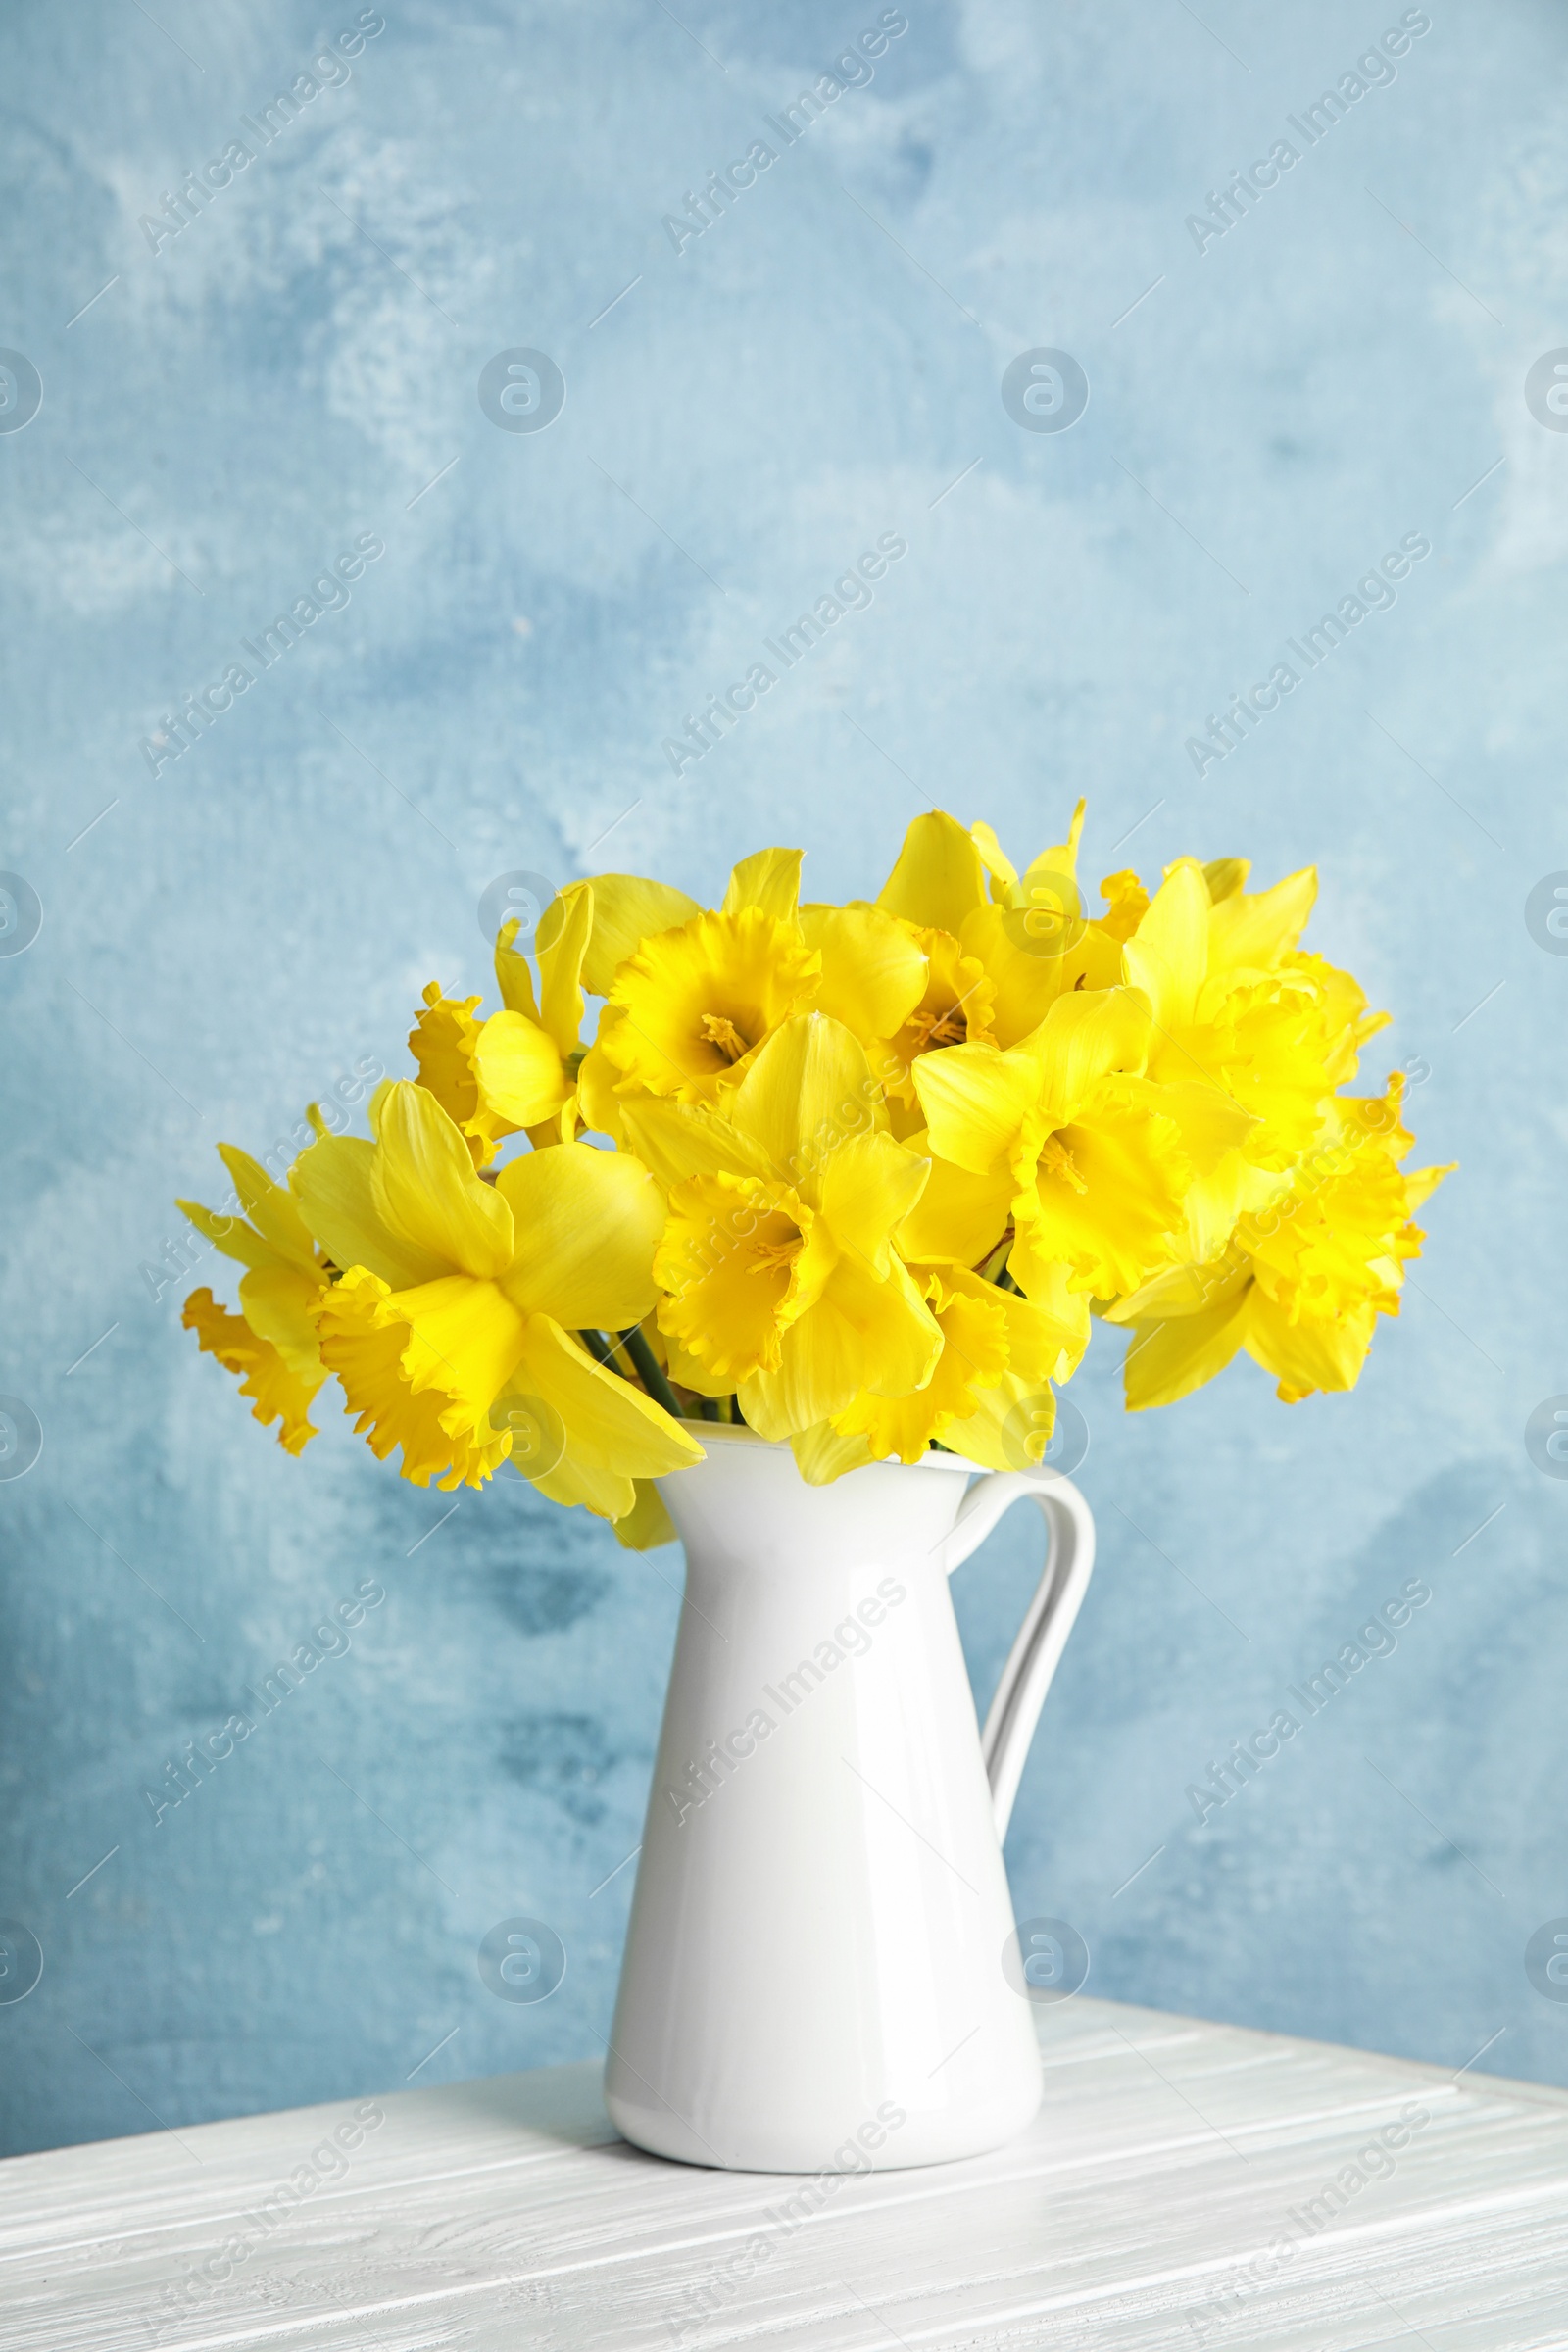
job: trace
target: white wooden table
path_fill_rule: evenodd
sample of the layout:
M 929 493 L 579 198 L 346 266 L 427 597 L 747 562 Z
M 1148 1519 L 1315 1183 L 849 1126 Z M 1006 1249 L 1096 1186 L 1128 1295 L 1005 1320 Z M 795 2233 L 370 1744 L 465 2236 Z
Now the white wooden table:
M 107 2352 L 154 2346 L 335 2352 L 758 2346 L 862 2352 L 889 2347 L 1217 2347 L 1251 2352 L 1426 2344 L 1436 2352 L 1559 2352 L 1568 2341 L 1568 2094 L 1083 1999 L 1039 2012 L 1048 2072 L 1044 2112 L 1028 2136 L 997 2155 L 941 2168 L 820 2182 L 695 2170 L 645 2157 L 613 2138 L 589 2063 L 232 2122 L 22 2158 L 0 2165 L 0 2347 L 5 2352 Z

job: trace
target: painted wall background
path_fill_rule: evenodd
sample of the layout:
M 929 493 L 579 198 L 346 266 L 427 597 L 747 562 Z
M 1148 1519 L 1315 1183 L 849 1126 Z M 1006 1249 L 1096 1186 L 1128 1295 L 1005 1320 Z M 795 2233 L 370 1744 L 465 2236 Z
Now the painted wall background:
M 8 1050 L 1 1387 L 38 1416 L 41 1458 L 0 1486 L 0 1913 L 38 1938 L 42 1982 L 0 2009 L 0 2143 L 9 2151 L 592 2053 L 607 2023 L 677 1604 L 678 1552 L 635 1557 L 510 1478 L 457 1508 L 379 1470 L 334 1409 L 301 1462 L 288 1461 L 177 1322 L 190 1278 L 154 1276 L 182 1193 L 220 1200 L 220 1137 L 261 1152 L 362 1062 L 396 1070 L 421 985 L 485 986 L 476 900 L 498 873 L 654 869 L 711 900 L 735 857 L 771 840 L 805 844 L 816 896 L 874 892 L 909 817 L 935 800 L 1031 856 L 1089 793 L 1085 873 L 1242 851 L 1264 878 L 1318 862 L 1316 943 L 1399 1015 L 1365 1075 L 1409 1061 L 1420 1156 L 1463 1162 L 1428 1210 L 1429 1250 L 1355 1396 L 1284 1408 L 1250 1365 L 1164 1415 L 1123 1419 L 1108 1333 L 1077 1384 L 1102 1560 L 1028 1770 L 1007 1852 L 1019 1908 L 1080 1925 L 1098 1991 L 1449 2062 L 1568 2082 L 1568 2009 L 1526 1976 L 1526 1939 L 1567 1910 L 1564 1484 L 1526 1451 L 1526 1418 L 1568 1384 L 1561 1290 L 1568 962 L 1526 896 L 1568 862 L 1561 620 L 1568 541 L 1568 434 L 1526 371 L 1568 339 L 1568 28 L 1551 6 L 1433 3 L 1428 29 L 1310 145 L 1286 124 L 1411 13 L 1391 5 L 929 6 L 710 229 L 676 247 L 662 221 L 883 15 L 862 6 L 389 4 L 350 67 L 156 252 L 138 221 L 369 11 L 83 5 L 0 25 L 7 262 L 0 338 L 42 376 L 39 413 L 0 438 L 6 659 L 4 863 L 37 893 L 42 930 L 0 963 Z M 1183 1790 L 1413 1576 L 1434 1598 L 1280 1758 L 1200 1828 Z M 663 742 L 883 531 L 909 552 L 725 740 L 674 776 Z M 386 1598 L 209 1783 L 156 1825 L 141 1790 L 363 1579 Z M 1184 744 L 1408 533 L 1432 555 L 1201 780 Z M 177 760 L 141 745 L 363 533 L 386 553 Z M 1003 1531 L 957 1582 L 977 1686 L 990 1685 L 1034 1569 L 1030 1529 Z M 474 1966 L 485 1930 L 516 1911 L 555 1921 L 570 1954 L 566 1984 L 538 2008 L 493 1999 Z M 1020 430 L 998 392 L 1014 356 L 1045 345 L 1076 356 L 1092 396 L 1070 431 Z M 475 394 L 484 364 L 517 346 L 553 357 L 567 400 L 546 432 L 497 430 Z M 1281 137 L 1300 159 L 1203 251 L 1185 218 Z

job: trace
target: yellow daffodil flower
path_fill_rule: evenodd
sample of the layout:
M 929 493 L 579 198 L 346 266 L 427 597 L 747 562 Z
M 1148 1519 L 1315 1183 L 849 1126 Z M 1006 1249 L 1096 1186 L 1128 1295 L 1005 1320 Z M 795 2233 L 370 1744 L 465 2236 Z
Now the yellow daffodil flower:
M 1393 1076 L 1384 1098 L 1336 1098 L 1319 1139 L 1291 1173 L 1268 1207 L 1245 1213 L 1227 1250 L 1213 1263 L 1169 1270 L 1109 1310 L 1108 1319 L 1135 1331 L 1123 1369 L 1127 1405 L 1134 1411 L 1173 1401 L 1209 1381 L 1243 1348 L 1278 1381 L 1278 1396 L 1293 1403 L 1315 1392 L 1353 1388 L 1370 1346 L 1377 1316 L 1398 1314 L 1403 1263 L 1418 1254 L 1424 1236 L 1411 1217 L 1449 1167 L 1433 1167 L 1401 1174 L 1398 1164 L 1414 1144 L 1399 1115 L 1403 1080 Z
M 317 1431 L 308 1418 L 311 1401 L 326 1377 L 310 1312 L 329 1279 L 330 1270 L 319 1255 L 292 1199 L 258 1163 L 233 1146 L 220 1145 L 219 1149 L 245 1216 L 225 1216 L 191 1201 L 176 1202 L 185 1216 L 220 1252 L 247 1268 L 238 1285 L 240 1315 L 234 1316 L 216 1301 L 210 1288 L 197 1289 L 186 1300 L 181 1323 L 196 1332 L 200 1348 L 241 1377 L 240 1393 L 253 1399 L 253 1416 L 265 1425 L 279 1421 L 279 1443 L 296 1456 Z
M 304 1219 L 344 1274 L 313 1308 L 322 1361 L 338 1375 L 357 1425 L 381 1459 L 400 1445 L 403 1475 L 418 1484 L 480 1485 L 513 1449 L 512 1407 L 526 1408 L 558 1434 L 562 1455 L 532 1478 L 544 1493 L 615 1519 L 635 1507 L 634 1483 L 701 1458 L 701 1447 L 657 1405 L 588 1355 L 575 1331 L 634 1325 L 654 1302 L 651 1261 L 664 1212 L 660 1191 L 633 1158 L 571 1142 L 512 1160 L 492 1185 L 476 1176 L 466 1137 L 425 1088 L 403 1082 L 377 1091 L 375 1144 L 326 1136 L 300 1156 L 290 1180 Z
M 863 1049 L 842 1025 L 819 1013 L 792 1018 L 768 1041 L 719 1107 L 649 1099 L 624 1105 L 628 1142 L 669 1194 L 669 1218 L 653 1265 L 672 1377 L 703 1395 L 736 1394 L 747 1422 L 764 1436 L 782 1440 L 844 1409 L 863 1389 L 880 1396 L 903 1396 L 928 1379 L 941 1348 L 941 1331 L 893 1247 L 892 1234 L 919 1199 L 927 1165 L 877 1127 L 876 1088 Z
M 1247 868 L 1241 860 L 1217 861 L 1212 877 L 1192 858 L 1178 858 L 1124 948 L 1125 977 L 1148 997 L 1153 1013 L 1147 1074 L 1170 1089 L 1169 1107 L 1182 1123 L 1194 1169 L 1183 1256 L 1202 1262 L 1222 1249 L 1244 1205 L 1257 1193 L 1249 1171 L 1284 1169 L 1313 1141 L 1329 1097 L 1355 1072 L 1359 1046 L 1383 1024 L 1349 976 L 1296 949 L 1316 893 L 1316 874 L 1304 869 L 1259 895 L 1243 891 Z M 1217 1095 L 1246 1113 L 1245 1124 L 1214 1115 Z
M 701 1413 L 790 1443 L 808 1482 L 938 1447 L 999 1470 L 1034 1460 L 1098 1313 L 1132 1331 L 1123 1379 L 1133 1410 L 1185 1396 L 1245 1348 L 1291 1400 L 1355 1384 L 1379 1314 L 1396 1314 L 1419 1204 L 1446 1170 L 1406 1172 L 1398 1080 L 1376 1102 L 1343 1094 L 1379 1026 L 1354 979 L 1299 945 L 1317 887 L 1310 869 L 1252 894 L 1246 859 L 1177 858 L 1152 896 L 1131 868 L 1104 877 L 1099 914 L 1081 904 L 1082 800 L 1062 840 L 1017 867 L 991 826 L 932 809 L 914 819 L 876 901 L 800 904 L 802 851 L 768 848 L 736 863 L 717 908 L 649 878 L 608 872 L 564 888 L 543 917 L 534 961 L 517 953 L 514 922 L 496 943 L 499 1012 L 430 985 L 410 1040 L 419 1082 L 382 1084 L 368 1105 L 373 1141 L 318 1132 L 282 1186 L 225 1146 L 242 1219 L 181 1203 L 197 1227 L 244 1267 L 237 1315 L 197 1290 L 183 1318 L 294 1453 L 308 1442 L 313 1395 L 335 1372 L 369 1446 L 418 1484 L 479 1485 L 507 1460 L 554 1499 L 605 1515 L 632 1549 L 674 1540 L 658 1480 L 700 1456 Z M 521 1132 L 531 1148 L 496 1172 L 502 1143 Z M 592 1044 L 582 1043 L 585 996 L 603 1000 Z
M 1011 1050 L 969 1044 L 921 1057 L 914 1065 L 915 1084 L 935 1153 L 971 1176 L 1011 1181 L 1010 1213 L 1016 1228 L 1008 1267 L 1027 1297 L 1043 1297 L 1065 1266 L 1071 1290 L 1103 1298 L 1121 1295 L 1172 1260 L 1191 1170 L 1178 1124 L 1163 1106 L 1165 1091 L 1143 1078 L 1151 1026 L 1147 999 L 1132 989 L 1076 992 L 1058 999 L 1037 1030 Z
M 918 1126 L 911 1068 L 919 1054 L 976 1041 L 1011 1048 L 1036 1030 L 1060 995 L 1114 986 L 1122 979 L 1119 938 L 1082 914 L 1075 866 L 1086 805 L 1079 801 L 1066 842 L 1046 848 L 1020 876 L 1003 851 L 991 827 L 980 822 L 966 830 L 944 811 L 934 810 L 911 822 L 897 863 L 876 904 L 911 926 L 928 957 L 927 985 L 900 1031 L 872 1060 L 887 1069 L 897 1102 L 895 1132 Z
M 987 1467 L 1020 1469 L 1050 1435 L 1054 1413 L 1050 1382 L 1065 1382 L 1076 1368 L 1088 1339 L 1088 1319 L 1082 1299 L 1061 1296 L 1060 1312 L 1039 1305 L 963 1268 L 952 1265 L 930 1271 L 925 1292 L 943 1336 L 943 1350 L 926 1387 L 898 1399 L 862 1394 L 830 1424 L 837 1435 L 863 1439 L 867 1459 L 916 1461 L 933 1441 Z
M 490 1166 L 501 1139 L 524 1129 L 537 1145 L 555 1142 L 575 1132 L 570 1113 L 584 1006 L 580 975 L 595 913 L 591 886 L 580 882 L 564 890 L 541 921 L 538 955 L 541 984 L 537 1003 L 527 960 L 514 949 L 518 923 L 511 920 L 499 935 L 495 962 L 503 1008 L 481 1023 L 474 1017 L 480 998 L 447 999 L 435 982 L 426 987 L 422 1011 L 408 1039 L 424 1088 L 433 1095 L 465 1136 L 476 1170 Z
M 737 865 L 721 910 L 697 910 L 675 926 L 644 936 L 607 978 L 608 997 L 594 1046 L 583 1066 L 581 1088 L 585 1116 L 619 1141 L 619 1104 L 645 1095 L 710 1102 L 743 1076 L 767 1039 L 813 996 L 821 961 L 802 939 L 797 907 L 801 852 L 771 849 Z M 617 945 L 646 906 L 658 905 L 656 886 L 639 883 L 608 898 Z

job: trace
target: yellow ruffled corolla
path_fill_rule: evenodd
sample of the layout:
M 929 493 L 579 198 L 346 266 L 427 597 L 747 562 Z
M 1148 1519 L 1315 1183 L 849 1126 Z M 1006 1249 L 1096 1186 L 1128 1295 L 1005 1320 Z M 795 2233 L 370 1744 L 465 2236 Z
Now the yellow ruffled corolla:
M 913 1077 L 934 1152 L 961 1172 L 1007 1187 L 1007 1212 L 1015 1230 L 1007 1268 L 1027 1297 L 1047 1297 L 1064 1270 L 1070 1291 L 1110 1298 L 1136 1288 L 1174 1258 L 1191 1170 L 1180 1125 L 1165 1102 L 1166 1092 L 1143 1077 L 1152 1027 L 1148 1002 L 1137 990 L 1119 987 L 1061 996 L 1036 1030 L 1010 1050 L 970 1044 L 918 1059 Z
M 894 1458 L 912 1463 L 934 1443 L 986 1467 L 1014 1470 L 1036 1460 L 1052 1433 L 1054 1405 L 1052 1386 L 1071 1379 L 1088 1339 L 1088 1316 L 1082 1300 L 1063 1294 L 1058 1306 L 1042 1306 L 962 1267 L 951 1264 L 925 1272 L 924 1291 L 943 1337 L 942 1350 L 926 1386 L 895 1399 L 863 1393 L 828 1424 L 795 1439 L 796 1457 L 809 1483 L 822 1483 L 858 1463 Z
M 663 1219 L 663 1199 L 634 1158 L 571 1142 L 514 1158 L 491 1186 L 475 1174 L 466 1137 L 426 1089 L 406 1081 L 377 1090 L 375 1144 L 326 1136 L 302 1154 L 289 1179 L 305 1220 L 343 1274 L 312 1309 L 323 1364 L 338 1376 L 357 1425 L 381 1459 L 401 1446 L 403 1475 L 418 1484 L 480 1485 L 512 1451 L 514 1410 L 564 1450 L 531 1476 L 544 1494 L 617 1518 L 634 1508 L 633 1479 L 653 1477 L 701 1458 L 701 1446 L 648 1396 L 599 1364 L 575 1336 L 579 1330 L 633 1326 L 653 1303 L 652 1256 Z
M 894 1247 L 893 1235 L 924 1189 L 928 1164 L 878 1128 L 875 1086 L 863 1050 L 843 1026 L 820 1013 L 795 1017 L 770 1039 L 719 1107 L 650 1099 L 624 1106 L 628 1142 L 668 1193 L 669 1216 L 653 1264 L 671 1378 L 700 1396 L 736 1396 L 745 1420 L 766 1438 L 786 1439 L 841 1411 L 862 1391 L 893 1397 L 923 1386 L 943 1346 L 938 1323 Z
M 1084 917 L 1075 869 L 1086 806 L 1078 803 L 1066 841 L 1044 849 L 1020 875 L 1007 859 L 990 826 L 979 822 L 967 830 L 944 811 L 934 810 L 914 820 L 877 905 L 923 935 L 934 963 L 941 959 L 951 974 L 946 995 L 940 986 L 918 1011 L 939 1016 L 913 1044 L 916 1052 L 982 1038 L 1009 1047 L 1036 1029 L 1059 995 L 1112 986 L 1122 978 L 1118 936 L 1102 922 Z M 933 953 L 932 936 L 944 937 L 952 946 Z
M 480 998 L 447 999 L 436 982 L 424 991 L 424 1005 L 408 1040 L 419 1072 L 419 1083 L 432 1094 L 465 1136 L 476 1170 L 490 1167 L 502 1139 L 524 1130 L 540 1145 L 574 1136 L 575 1081 L 584 1005 L 580 977 L 595 915 L 592 886 L 580 882 L 561 892 L 542 919 L 538 952 L 540 982 L 537 1000 L 527 960 L 513 947 L 519 925 L 513 919 L 499 935 L 494 965 L 504 1007 L 481 1023 L 475 1016 Z
M 1169 1270 L 1109 1309 L 1108 1320 L 1134 1329 L 1124 1367 L 1126 1401 L 1134 1411 L 1174 1401 L 1208 1382 L 1242 1348 L 1277 1380 L 1280 1398 L 1293 1403 L 1315 1392 L 1353 1388 L 1370 1346 L 1378 1314 L 1397 1315 L 1405 1262 L 1418 1254 L 1423 1236 L 1412 1215 L 1451 1167 L 1436 1166 L 1401 1174 L 1399 1164 L 1414 1143 L 1399 1114 L 1403 1081 L 1396 1075 L 1383 1098 L 1336 1098 L 1317 1141 L 1286 1178 L 1269 1205 L 1243 1215 L 1225 1251 L 1211 1263 Z
M 737 864 L 720 910 L 704 910 L 682 897 L 635 877 L 608 875 L 596 880 L 594 928 L 587 969 L 588 984 L 607 997 L 596 1039 L 580 1073 L 584 1111 L 591 1124 L 618 1138 L 620 1102 L 645 1096 L 710 1102 L 745 1074 L 767 1038 L 813 998 L 821 959 L 804 941 L 797 907 L 802 852 L 775 848 Z M 634 938 L 636 924 L 644 920 L 662 926 Z
M 279 1443 L 296 1456 L 317 1431 L 308 1418 L 312 1400 L 327 1375 L 320 1358 L 311 1311 L 331 1276 L 291 1197 L 258 1163 L 233 1146 L 218 1146 L 244 1215 L 222 1215 L 192 1201 L 177 1201 L 183 1214 L 220 1252 L 247 1268 L 238 1285 L 240 1314 L 230 1314 L 204 1286 L 186 1299 L 181 1323 L 197 1333 L 200 1348 L 242 1377 L 239 1392 L 253 1400 L 253 1417 L 265 1425 L 279 1422 Z
M 1124 975 L 1149 1001 L 1152 1013 L 1147 1074 L 1169 1089 L 1168 1106 L 1181 1123 L 1193 1166 L 1182 1256 L 1201 1263 L 1222 1248 L 1244 1206 L 1261 1192 L 1250 1172 L 1284 1170 L 1313 1141 L 1333 1092 L 1355 1075 L 1360 1045 L 1386 1023 L 1387 1015 L 1368 1014 L 1365 998 L 1350 976 L 1296 949 L 1316 895 L 1316 874 L 1308 868 L 1256 895 L 1245 893 L 1246 863 L 1231 859 L 1209 871 L 1183 858 L 1168 868 L 1162 886 L 1123 947 Z M 1245 1128 L 1224 1114 L 1218 1096 L 1247 1115 Z

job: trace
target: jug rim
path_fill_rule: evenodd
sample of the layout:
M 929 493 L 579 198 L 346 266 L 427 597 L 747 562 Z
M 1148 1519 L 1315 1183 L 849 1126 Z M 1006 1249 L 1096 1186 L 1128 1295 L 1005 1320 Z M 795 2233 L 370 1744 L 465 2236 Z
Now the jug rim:
M 792 1454 L 788 1442 L 768 1441 L 749 1426 L 706 1421 L 699 1417 L 685 1417 L 680 1424 L 708 1447 L 717 1441 L 722 1448 L 753 1447 L 778 1454 Z M 905 1463 L 895 1456 L 857 1465 L 855 1469 L 949 1470 L 981 1477 L 991 1475 L 985 1467 L 953 1451 L 929 1449 L 913 1463 Z M 679 1470 L 664 1475 L 680 1476 Z M 843 1476 L 855 1475 L 854 1471 L 846 1471 Z

